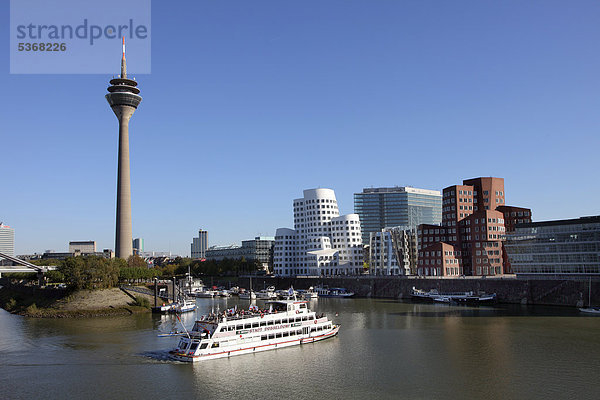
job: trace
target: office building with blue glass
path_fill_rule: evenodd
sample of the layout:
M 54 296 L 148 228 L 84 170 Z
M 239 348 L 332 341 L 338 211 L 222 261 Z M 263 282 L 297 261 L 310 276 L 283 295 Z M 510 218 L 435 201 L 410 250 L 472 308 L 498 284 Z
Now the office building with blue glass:
M 363 243 L 369 243 L 370 233 L 381 232 L 382 228 L 402 226 L 412 230 L 421 224 L 441 225 L 442 219 L 442 196 L 440 191 L 414 188 L 410 187 L 388 187 L 386 188 L 366 188 L 360 193 L 354 193 L 354 212 L 360 216 L 362 231 Z

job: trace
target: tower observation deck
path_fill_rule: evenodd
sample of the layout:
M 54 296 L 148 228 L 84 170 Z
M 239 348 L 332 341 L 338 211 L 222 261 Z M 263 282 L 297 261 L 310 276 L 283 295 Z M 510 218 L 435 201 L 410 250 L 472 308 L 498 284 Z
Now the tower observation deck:
M 123 51 L 121 63 L 121 74 L 119 78 L 112 79 L 108 88 L 108 92 L 105 96 L 119 122 L 118 172 L 117 181 L 116 230 L 115 243 L 115 256 L 126 259 L 133 254 L 132 241 L 131 196 L 130 173 L 129 144 L 129 120 L 139 105 L 142 99 L 139 95 L 140 91 L 135 80 L 127 79 L 125 52 L 125 43 L 123 37 Z

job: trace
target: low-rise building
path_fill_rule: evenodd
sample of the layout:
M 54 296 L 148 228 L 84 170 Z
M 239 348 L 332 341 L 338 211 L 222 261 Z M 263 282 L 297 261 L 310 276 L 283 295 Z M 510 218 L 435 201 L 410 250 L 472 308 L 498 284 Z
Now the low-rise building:
M 224 259 L 241 259 L 243 258 L 248 261 L 256 261 L 260 263 L 263 268 L 268 271 L 272 263 L 273 246 L 275 239 L 274 237 L 268 237 L 260 236 L 250 240 L 242 241 L 241 246 L 237 245 L 221 246 L 213 246 L 206 250 L 205 258 L 208 260 L 220 261 Z
M 97 256 L 111 259 L 115 257 L 115 252 L 110 249 L 105 249 L 101 252 L 82 252 L 78 250 L 71 252 L 58 252 L 48 251 L 44 252 L 41 258 L 44 259 L 64 259 L 69 257 L 86 256 Z
M 91 241 L 70 241 L 69 244 L 69 252 L 72 253 L 77 253 L 75 252 L 84 253 L 95 253 L 96 251 L 96 243 L 97 242 L 89 240 Z
M 506 235 L 505 248 L 514 272 L 518 275 L 600 275 L 600 215 L 575 219 L 557 220 L 517 224 L 513 232 Z

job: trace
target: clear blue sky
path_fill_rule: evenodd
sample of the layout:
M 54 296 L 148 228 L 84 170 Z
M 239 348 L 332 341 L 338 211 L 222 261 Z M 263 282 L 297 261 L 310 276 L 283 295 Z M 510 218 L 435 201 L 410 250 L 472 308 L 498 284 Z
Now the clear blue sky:
M 324 187 L 335 189 L 342 213 L 353 212 L 353 194 L 364 187 L 401 185 L 438 189 L 478 176 L 504 176 L 507 204 L 533 208 L 534 221 L 600 214 L 598 181 L 600 138 L 600 2 L 596 1 L 301 1 L 152 1 L 152 75 L 137 75 L 144 100 L 130 123 L 134 236 L 145 237 L 147 250 L 168 251 L 189 255 L 189 243 L 200 227 L 209 231 L 209 245 L 228 244 L 259 235 L 273 235 L 277 227 L 292 227 L 292 202 L 305 188 Z M 0 219 L 15 228 L 17 254 L 67 249 L 68 240 L 97 240 L 99 248 L 114 248 L 117 136 L 117 121 L 104 98 L 109 75 L 9 75 L 8 1 L 1 2 L 0 29 L 6 40 L 0 41 L 1 79 L 0 118 L 1 174 Z M 128 63 L 129 70 L 135 75 L 135 65 Z

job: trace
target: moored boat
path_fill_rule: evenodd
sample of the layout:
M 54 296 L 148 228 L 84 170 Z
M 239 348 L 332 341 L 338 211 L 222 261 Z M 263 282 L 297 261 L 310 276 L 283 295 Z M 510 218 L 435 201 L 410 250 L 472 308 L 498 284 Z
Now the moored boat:
M 196 321 L 192 329 L 181 338 L 176 348 L 170 352 L 173 359 L 181 361 L 192 362 L 226 357 L 269 350 L 301 344 L 314 342 L 338 335 L 339 325 L 334 324 L 323 314 L 319 315 L 308 309 L 306 301 L 280 300 L 267 302 L 268 309 L 261 310 L 255 306 L 251 306 L 248 311 L 238 312 L 232 310 L 219 314 L 209 314 Z
M 318 297 L 325 297 L 344 298 L 348 298 L 354 296 L 354 292 L 351 292 L 344 288 L 329 288 L 326 286 L 318 287 L 314 290 L 318 293 Z
M 256 299 L 261 300 L 273 300 L 277 298 L 277 294 L 275 292 L 275 287 L 273 286 L 269 286 L 269 287 L 256 293 Z
M 302 297 L 306 300 L 318 299 L 318 294 L 314 289 L 312 286 L 307 290 L 302 293 Z
M 496 300 L 496 293 L 491 294 L 481 293 L 476 294 L 471 291 L 466 292 L 444 293 L 440 293 L 437 289 L 432 289 L 428 291 L 417 289 L 413 287 L 411 294 L 412 299 L 416 301 L 447 303 L 467 304 L 472 305 L 494 303 Z
M 239 298 L 243 300 L 255 300 L 256 298 L 256 293 L 252 291 L 245 291 L 239 293 Z

